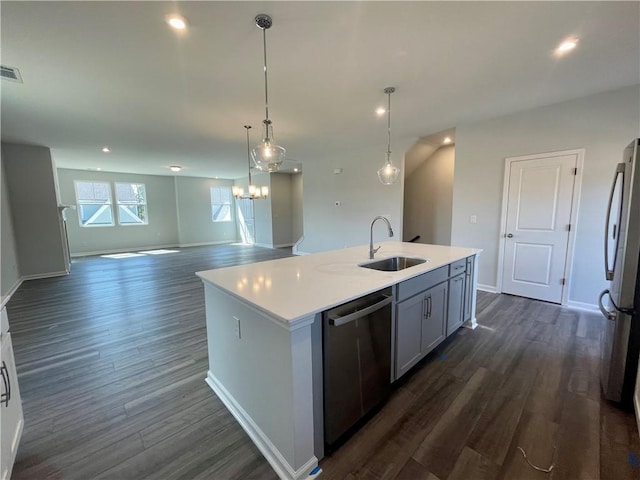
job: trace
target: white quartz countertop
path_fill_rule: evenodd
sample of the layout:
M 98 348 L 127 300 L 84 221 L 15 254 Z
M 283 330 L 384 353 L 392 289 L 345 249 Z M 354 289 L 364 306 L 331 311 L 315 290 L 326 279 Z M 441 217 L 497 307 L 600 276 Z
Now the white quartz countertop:
M 480 253 L 480 249 L 396 242 L 383 242 L 374 260 L 397 256 L 428 259 L 425 263 L 396 272 L 385 272 L 360 267 L 359 264 L 369 262 L 367 245 L 306 255 L 211 270 L 196 273 L 205 282 L 211 283 L 267 313 L 287 322 L 293 322 L 440 267 L 466 257 Z

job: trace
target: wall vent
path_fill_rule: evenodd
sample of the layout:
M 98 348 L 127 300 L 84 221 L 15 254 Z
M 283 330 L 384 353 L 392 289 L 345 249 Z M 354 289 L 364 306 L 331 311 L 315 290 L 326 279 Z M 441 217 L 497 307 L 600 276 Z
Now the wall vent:
M 23 83 L 23 81 L 19 71 L 17 68 L 4 65 L 0 65 L 0 76 L 1 78 L 21 83 Z

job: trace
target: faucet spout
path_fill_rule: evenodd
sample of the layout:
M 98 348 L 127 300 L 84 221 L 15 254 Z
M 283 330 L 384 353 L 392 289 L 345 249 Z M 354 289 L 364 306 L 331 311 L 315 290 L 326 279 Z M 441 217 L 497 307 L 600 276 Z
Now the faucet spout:
M 369 255 L 369 259 L 374 259 L 374 254 L 378 251 L 380 247 L 374 249 L 373 244 L 373 226 L 377 220 L 382 220 L 386 223 L 388 230 L 388 236 L 391 237 L 394 235 L 393 230 L 389 221 L 386 217 L 382 216 L 376 216 L 373 220 L 370 227 L 370 236 Z

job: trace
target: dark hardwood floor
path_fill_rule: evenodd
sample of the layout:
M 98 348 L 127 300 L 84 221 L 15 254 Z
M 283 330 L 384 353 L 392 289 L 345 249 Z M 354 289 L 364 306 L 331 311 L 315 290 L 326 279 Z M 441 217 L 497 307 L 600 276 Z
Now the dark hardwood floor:
M 288 256 L 288 251 L 228 245 L 183 249 L 174 254 L 118 259 L 91 257 L 75 260 L 71 276 L 25 282 L 8 304 L 25 419 L 25 427 L 12 479 L 145 479 L 186 479 L 277 478 L 266 461 L 206 384 L 207 359 L 203 292 L 195 271 Z M 602 399 L 599 386 L 599 337 L 604 321 L 599 314 L 571 310 L 522 298 L 479 292 L 477 319 L 481 327 L 473 331 L 462 329 L 427 358 L 398 387 L 380 412 L 335 453 L 321 462 L 324 479 L 384 478 L 413 480 L 506 479 L 640 479 L 640 444 L 633 415 Z M 549 475 L 528 467 L 518 447 L 522 447 L 531 462 L 542 467 L 555 466 Z

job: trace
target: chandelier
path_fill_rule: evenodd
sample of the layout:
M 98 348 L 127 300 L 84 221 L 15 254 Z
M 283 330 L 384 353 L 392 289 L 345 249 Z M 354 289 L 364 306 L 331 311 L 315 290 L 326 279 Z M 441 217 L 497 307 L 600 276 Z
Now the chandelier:
M 268 186 L 257 186 L 252 183 L 250 154 L 249 131 L 252 127 L 249 125 L 245 125 L 247 142 L 248 175 L 248 191 L 246 197 L 245 195 L 244 188 L 236 185 L 232 186 L 232 194 L 236 199 L 240 199 L 244 198 L 253 200 L 254 199 L 266 199 L 268 196 Z

